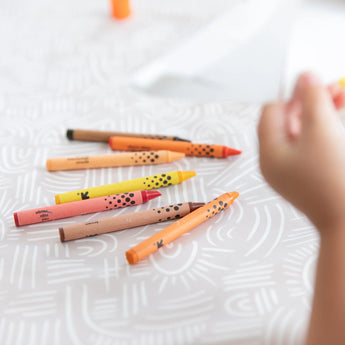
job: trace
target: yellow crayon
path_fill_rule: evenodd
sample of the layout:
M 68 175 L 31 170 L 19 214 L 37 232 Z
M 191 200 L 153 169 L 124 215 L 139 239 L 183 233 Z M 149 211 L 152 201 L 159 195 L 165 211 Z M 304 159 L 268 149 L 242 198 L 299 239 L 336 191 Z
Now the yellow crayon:
M 339 84 L 344 87 L 345 87 L 345 76 L 339 80 Z
M 186 157 L 184 153 L 163 150 L 158 151 L 130 152 L 116 154 L 100 155 L 77 157 L 69 157 L 48 159 L 46 163 L 46 167 L 48 171 L 71 170 L 83 169 L 116 167 L 127 166 L 133 166 L 148 165 L 169 163 L 175 160 Z
M 130 180 L 94 187 L 84 189 L 55 195 L 56 204 L 59 204 L 88 199 L 104 196 L 129 192 L 134 191 L 155 189 L 180 183 L 196 175 L 196 171 L 174 171 L 170 172 L 164 173 Z

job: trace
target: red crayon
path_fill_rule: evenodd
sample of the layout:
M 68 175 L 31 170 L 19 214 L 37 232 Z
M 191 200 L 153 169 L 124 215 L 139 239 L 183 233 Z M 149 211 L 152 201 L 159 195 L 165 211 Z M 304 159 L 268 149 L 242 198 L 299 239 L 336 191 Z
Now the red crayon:
M 161 195 L 161 193 L 157 191 L 136 191 L 113 195 L 66 203 L 45 207 L 22 211 L 16 212 L 13 214 L 16 227 L 19 226 L 25 225 L 50 221 L 80 215 L 93 213 L 142 204 Z

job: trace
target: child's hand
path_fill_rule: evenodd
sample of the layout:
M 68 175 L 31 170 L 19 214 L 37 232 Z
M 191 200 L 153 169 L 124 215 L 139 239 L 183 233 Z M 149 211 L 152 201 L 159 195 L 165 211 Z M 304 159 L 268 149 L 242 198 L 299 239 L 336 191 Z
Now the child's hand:
M 308 216 L 311 221 L 316 225 L 322 234 L 331 229 L 345 228 L 345 133 L 336 112 L 336 108 L 345 105 L 345 91 L 340 88 L 324 87 L 313 74 L 304 74 L 298 79 L 292 100 L 288 104 L 278 103 L 266 105 L 263 110 L 258 130 L 260 146 L 260 163 L 263 175 L 275 190 Z

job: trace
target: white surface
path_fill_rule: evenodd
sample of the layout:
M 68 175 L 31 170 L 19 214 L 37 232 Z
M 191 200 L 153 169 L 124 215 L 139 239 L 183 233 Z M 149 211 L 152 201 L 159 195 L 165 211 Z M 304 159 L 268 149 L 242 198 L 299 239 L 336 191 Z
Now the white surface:
M 339 79 L 345 75 L 345 48 L 343 44 L 345 28 L 345 2 L 342 0 L 331 0 L 329 1 L 312 1 L 302 2 L 295 21 L 291 35 L 288 62 L 286 70 L 286 82 L 288 90 L 291 90 L 296 77 L 300 73 L 307 70 L 316 72 L 325 82 L 329 83 Z
M 107 4 L 93 1 L 37 1 L 28 2 L 10 1 L 1 4 L 0 17 L 0 145 L 0 345 L 62 345 L 227 344 L 264 345 L 297 344 L 309 311 L 318 241 L 313 227 L 266 185 L 258 169 L 256 127 L 258 107 L 225 102 L 188 102 L 150 97 L 137 92 L 128 86 L 128 72 L 144 64 L 206 23 L 227 5 L 229 1 L 213 1 L 211 10 L 208 1 L 176 1 L 167 3 L 156 0 L 134 1 L 135 14 L 130 20 L 119 23 L 109 19 Z M 159 224 L 67 243 L 59 243 L 58 226 L 133 212 L 130 208 L 18 228 L 14 226 L 12 215 L 15 211 L 54 204 L 54 195 L 65 191 L 114 182 L 176 169 L 197 171 L 197 176 L 181 184 L 161 190 L 163 196 L 135 209 L 141 210 L 180 201 L 207 201 L 226 191 L 237 190 L 241 195 L 231 208 L 134 266 L 127 265 L 124 254 L 127 249 L 163 227 Z M 159 166 L 48 173 L 45 169 L 46 158 L 92 154 L 110 153 L 106 144 L 97 143 L 69 142 L 65 137 L 65 129 L 77 127 L 178 135 L 195 141 L 222 144 L 242 149 L 243 155 L 222 160 L 190 157 L 167 165 Z
M 281 89 L 284 75 L 285 60 L 292 17 L 295 12 L 295 0 L 265 0 L 261 1 L 248 0 L 228 5 L 224 12 L 189 37 L 183 39 L 181 44 L 151 62 L 134 73 L 132 79 L 133 86 L 156 95 L 203 100 L 207 99 L 226 100 L 241 102 L 261 102 L 277 98 Z
M 261 1 L 247 0 L 226 6 L 225 11 L 195 33 L 183 39 L 180 43 L 133 73 L 132 84 L 142 90 L 154 95 L 201 100 L 222 100 L 242 102 L 267 102 L 278 98 L 281 92 L 289 95 L 298 74 L 306 70 L 314 70 L 327 82 L 333 82 L 345 74 L 345 50 L 341 44 L 345 30 L 345 4 L 340 1 L 331 1 L 267 0 Z

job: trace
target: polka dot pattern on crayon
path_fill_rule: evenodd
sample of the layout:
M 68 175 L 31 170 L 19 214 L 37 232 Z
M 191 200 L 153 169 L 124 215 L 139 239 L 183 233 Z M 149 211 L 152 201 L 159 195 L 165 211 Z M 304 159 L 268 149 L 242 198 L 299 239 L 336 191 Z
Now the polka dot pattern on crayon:
M 157 163 L 157 159 L 161 158 L 160 157 L 160 155 L 156 152 L 152 151 L 150 152 L 136 152 L 131 156 L 131 160 L 135 163 L 133 164 L 142 165 L 149 164 L 153 164 Z
M 151 177 L 146 177 L 144 182 L 142 183 L 145 185 L 145 189 L 151 189 L 155 188 L 164 187 L 172 185 L 171 179 L 172 181 L 172 176 L 169 174 L 158 174 L 160 175 L 149 176 Z
M 214 145 L 200 144 L 193 144 L 191 143 L 187 149 L 186 154 L 189 155 L 194 156 L 198 156 L 215 157 L 215 149 Z
M 228 207 L 228 203 L 224 203 L 222 200 L 218 200 L 218 198 L 216 198 L 207 205 L 209 206 L 207 210 L 206 218 L 209 218 L 219 213 L 223 210 Z
M 135 194 L 133 193 L 124 193 L 118 196 L 112 196 L 104 197 L 104 200 L 106 204 L 105 208 L 108 209 L 112 209 L 130 206 L 136 205 L 136 201 L 134 198 Z
M 180 209 L 183 204 L 181 203 L 177 203 L 179 204 L 174 204 L 167 206 L 155 209 L 152 210 L 154 211 L 162 217 L 157 220 L 160 222 L 166 221 L 168 220 L 179 219 L 181 216 Z

